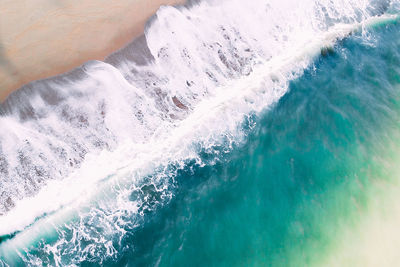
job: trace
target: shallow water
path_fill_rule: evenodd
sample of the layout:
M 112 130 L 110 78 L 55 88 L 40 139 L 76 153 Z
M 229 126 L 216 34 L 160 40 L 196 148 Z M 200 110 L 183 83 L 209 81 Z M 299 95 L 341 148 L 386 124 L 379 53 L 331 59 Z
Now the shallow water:
M 368 41 L 361 35 L 353 36 L 336 45 L 329 55 L 320 57 L 301 77 L 291 83 L 290 90 L 274 108 L 257 118 L 257 125 L 250 133 L 244 145 L 221 157 L 215 164 L 202 167 L 189 165 L 177 175 L 178 185 L 173 200 L 166 206 L 147 216 L 147 220 L 125 244 L 135 244 L 131 251 L 122 255 L 114 264 L 128 263 L 137 266 L 302 266 L 317 265 L 333 250 L 335 241 L 340 243 L 343 228 L 356 228 L 362 220 L 368 220 L 369 199 L 383 193 L 374 187 L 377 181 L 392 183 L 399 178 L 396 174 L 399 129 L 400 71 L 400 24 L 382 25 L 367 33 Z
M 353 26 L 343 32 L 334 27 L 337 21 L 353 25 L 369 16 L 360 13 L 360 9 L 346 9 L 337 1 L 336 12 L 315 18 L 318 23 L 297 16 L 286 25 L 276 16 L 274 26 L 265 30 L 271 35 L 262 35 L 260 28 L 246 36 L 234 17 L 223 26 L 234 25 L 230 30 L 216 30 L 212 21 L 206 30 L 194 31 L 196 40 L 221 34 L 220 42 L 225 42 L 226 50 L 217 49 L 218 63 L 206 54 L 215 48 L 194 55 L 203 47 L 191 41 L 190 31 L 177 32 L 182 42 L 158 44 L 161 36 L 175 38 L 168 30 L 180 28 L 183 16 L 174 9 L 162 9 L 146 36 L 150 54 L 155 58 L 153 64 L 129 68 L 133 62 L 115 57 L 117 69 L 99 62 L 88 65 L 85 70 L 89 77 L 77 75 L 50 85 L 55 86 L 67 81 L 76 95 L 52 100 L 57 116 L 70 118 L 63 125 L 71 126 L 70 137 L 63 140 L 64 154 L 77 156 L 68 160 L 55 183 L 46 181 L 24 197 L 24 190 L 4 191 L 18 204 L 10 209 L 5 196 L 3 222 L 13 222 L 0 228 L 3 240 L 0 244 L 0 254 L 6 264 L 62 265 L 165 266 L 257 266 L 362 265 L 358 254 L 338 260 L 348 232 L 355 232 L 363 222 L 369 220 L 376 207 L 374 200 L 381 199 L 398 184 L 398 165 L 400 94 L 400 26 L 397 17 L 372 23 L 365 28 Z M 37 100 L 31 102 L 27 109 L 15 110 L 9 102 L 5 114 L 19 114 L 18 122 L 3 118 L 3 122 L 38 129 L 41 134 L 60 136 L 56 118 Z M 46 148 L 47 140 L 33 133 L 31 139 L 45 141 L 40 147 L 26 145 L 22 151 L 27 156 L 58 151 Z M 188 15 L 205 12 L 222 12 L 222 7 L 204 4 L 184 11 Z M 290 17 L 291 13 L 285 13 L 287 2 L 271 2 L 270 9 Z M 75 108 L 74 98 L 83 102 L 84 113 Z M 394 2 L 385 12 L 396 14 L 398 9 Z M 70 104 L 72 116 L 66 116 L 64 103 Z M 34 207 L 26 217 L 20 207 Z M 41 160 L 42 172 L 53 173 Z M 20 169 L 11 169 L 11 173 L 25 171 L 22 161 Z M 186 66 L 173 64 L 182 58 Z M 72 176 L 64 178 L 73 168 L 77 169 Z M 262 0 L 247 8 L 253 11 Z M 107 100 L 103 94 L 112 92 L 112 98 Z M 174 73 L 186 73 L 190 79 Z M 303 22 L 302 28 L 292 23 Z M 234 56 L 241 51 L 245 57 Z M 11 181 L 5 188 L 13 188 Z M 296 35 L 301 28 L 304 34 Z M 264 18 L 261 11 L 257 18 Z M 259 34 L 259 40 L 251 39 Z

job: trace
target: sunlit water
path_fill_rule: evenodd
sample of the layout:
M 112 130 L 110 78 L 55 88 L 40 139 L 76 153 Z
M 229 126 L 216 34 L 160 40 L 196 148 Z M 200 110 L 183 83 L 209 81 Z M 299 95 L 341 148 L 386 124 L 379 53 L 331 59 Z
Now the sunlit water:
M 397 2 L 331 1 L 305 1 L 300 3 L 288 1 L 255 1 L 248 5 L 235 1 L 210 2 L 179 9 L 168 7 L 161 9 L 146 31 L 146 41 L 109 57 L 105 62 L 91 62 L 66 76 L 32 84 L 32 88 L 14 96 L 2 107 L 0 165 L 1 188 L 0 247 L 1 264 L 65 265 L 192 266 L 290 266 L 319 265 L 337 252 L 346 232 L 357 228 L 370 214 L 372 198 L 384 197 L 386 188 L 396 184 L 400 102 L 400 31 Z

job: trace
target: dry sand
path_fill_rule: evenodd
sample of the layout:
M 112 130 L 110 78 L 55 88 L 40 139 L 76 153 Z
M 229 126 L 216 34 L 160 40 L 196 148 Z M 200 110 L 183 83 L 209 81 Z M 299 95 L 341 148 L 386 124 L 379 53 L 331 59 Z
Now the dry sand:
M 122 47 L 143 32 L 145 23 L 151 15 L 153 15 L 160 5 L 184 3 L 183 0 L 85 0 L 78 1 L 73 0 L 1 0 L 0 5 L 0 102 L 4 100 L 12 91 L 31 81 L 48 77 L 65 72 L 87 61 L 96 59 L 101 60 L 114 51 Z

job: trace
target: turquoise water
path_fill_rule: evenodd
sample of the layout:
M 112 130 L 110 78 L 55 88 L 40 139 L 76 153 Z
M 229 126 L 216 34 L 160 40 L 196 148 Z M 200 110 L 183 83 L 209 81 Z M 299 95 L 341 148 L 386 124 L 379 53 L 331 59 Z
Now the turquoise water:
M 177 175 L 175 195 L 171 202 L 146 216 L 146 222 L 129 238 L 123 242 L 130 250 L 121 254 L 118 260 L 106 262 L 111 265 L 127 264 L 135 266 L 304 266 L 317 263 L 326 255 L 343 227 L 356 227 L 366 209 L 373 179 L 390 179 L 390 166 L 394 148 L 387 145 L 399 130 L 400 100 L 400 25 L 395 23 L 378 27 L 362 35 L 357 34 L 337 44 L 329 54 L 321 57 L 301 77 L 290 84 L 290 90 L 274 107 L 255 119 L 257 123 L 244 144 L 218 159 L 216 163 L 201 167 L 191 163 Z M 212 159 L 214 155 L 205 153 L 202 157 Z
M 223 145 L 201 152 L 203 166 L 189 161 L 170 178 L 171 197 L 162 196 L 150 182 L 131 194 L 131 199 L 141 199 L 148 204 L 140 209 L 142 216 L 131 225 L 124 225 L 126 233 L 121 239 L 110 238 L 116 251 L 103 261 L 102 251 L 91 251 L 89 240 L 86 245 L 83 238 L 81 251 L 87 249 L 86 257 L 79 265 L 132 266 L 302 266 L 317 265 L 336 249 L 344 229 L 357 228 L 359 224 L 368 214 L 370 200 L 378 192 L 374 186 L 377 181 L 394 182 L 393 171 L 396 166 L 397 145 L 400 132 L 400 23 L 395 21 L 351 36 L 339 42 L 331 49 L 325 50 L 305 72 L 301 77 L 291 82 L 287 93 L 274 105 L 260 115 L 251 115 L 243 126 L 247 138 L 228 149 Z M 45 244 L 55 244 L 61 239 L 72 239 L 72 232 L 65 226 L 63 234 L 56 232 L 36 243 L 24 253 L 42 260 L 44 264 L 53 264 L 56 260 Z M 74 250 L 70 249 L 64 253 L 62 263 L 79 262 Z M 101 231 L 94 222 L 81 222 L 93 226 L 93 231 Z M 13 265 L 24 265 L 18 259 Z

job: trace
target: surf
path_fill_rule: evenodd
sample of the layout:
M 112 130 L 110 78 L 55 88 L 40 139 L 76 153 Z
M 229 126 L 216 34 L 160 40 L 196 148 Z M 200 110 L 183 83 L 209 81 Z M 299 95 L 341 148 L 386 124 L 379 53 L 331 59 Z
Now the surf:
M 353 32 L 376 24 L 397 20 L 397 15 L 382 15 L 378 17 L 364 6 L 354 9 L 343 10 L 342 2 L 331 4 L 340 17 L 328 22 L 315 18 L 296 25 L 297 21 L 307 19 L 308 8 L 303 9 L 290 23 L 280 17 L 287 9 L 290 2 L 271 2 L 269 8 L 276 13 L 274 18 L 266 16 L 271 25 L 268 34 L 264 36 L 252 28 L 254 17 L 249 18 L 248 25 L 235 17 L 239 3 L 233 2 L 211 3 L 201 2 L 189 8 L 180 8 L 165 7 L 159 10 L 146 31 L 147 54 L 151 55 L 144 65 L 136 59 L 132 60 L 118 53 L 109 59 L 110 63 L 100 62 L 91 62 L 65 76 L 37 83 L 13 96 L 2 107 L 3 112 L 2 123 L 6 129 L 16 129 L 17 134 L 6 133 L 1 137 L 2 155 L 7 155 L 6 164 L 3 156 L 2 172 L 12 177 L 27 171 L 22 167 L 4 171 L 4 165 L 31 165 L 25 158 L 28 153 L 31 159 L 38 157 L 37 167 L 43 165 L 43 169 L 36 169 L 36 175 L 42 178 L 43 185 L 29 180 L 31 173 L 26 178 L 36 189 L 10 189 L 15 185 L 15 181 L 3 184 L 5 194 L 2 201 L 4 215 L 0 217 L 0 236 L 13 235 L 0 245 L 4 254 L 16 248 L 23 248 L 37 240 L 37 234 L 52 225 L 61 226 L 66 222 L 84 217 L 104 216 L 100 210 L 106 210 L 118 220 L 119 212 L 127 212 L 127 217 L 137 215 L 140 208 L 129 200 L 130 191 L 145 177 L 154 174 L 154 170 L 162 170 L 152 186 L 167 197 L 172 197 L 168 191 L 170 180 L 176 170 L 192 159 L 201 163 L 198 147 L 209 148 L 222 144 L 227 147 L 233 142 L 240 142 L 244 134 L 240 127 L 244 119 L 252 113 L 258 113 L 272 107 L 287 91 L 289 81 L 301 75 L 325 47 L 330 47 Z M 207 12 L 212 12 L 217 17 L 226 12 L 233 15 L 227 25 L 212 21 L 203 28 L 196 27 Z M 58 179 L 44 179 L 47 167 L 43 155 L 54 155 L 56 150 L 61 161 L 47 173 L 58 172 Z M 17 153 L 18 162 L 11 161 L 16 149 L 6 144 L 17 144 L 22 146 L 23 156 Z M 300 27 L 304 30 L 304 23 L 309 31 L 308 36 L 295 36 Z M 265 2 L 257 1 L 249 5 L 247 13 L 256 9 Z M 63 126 L 72 125 L 67 131 L 68 139 L 60 138 Z M 309 1 L 309 6 L 322 9 L 323 3 Z M 119 231 L 122 236 L 124 230 L 110 227 L 110 234 L 115 235 Z M 67 118 L 67 122 L 60 125 L 58 115 Z M 211 50 L 218 56 L 218 62 L 208 54 Z M 91 208 L 100 205 L 105 205 L 98 209 L 92 214 Z M 63 150 L 51 148 L 57 143 Z M 265 13 L 257 15 L 264 20 Z M 262 42 L 272 46 L 264 48 Z M 31 100 L 23 97 L 26 92 Z M 15 108 L 22 102 L 23 108 Z M 191 25 L 188 29 L 181 25 Z

